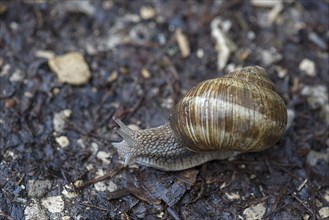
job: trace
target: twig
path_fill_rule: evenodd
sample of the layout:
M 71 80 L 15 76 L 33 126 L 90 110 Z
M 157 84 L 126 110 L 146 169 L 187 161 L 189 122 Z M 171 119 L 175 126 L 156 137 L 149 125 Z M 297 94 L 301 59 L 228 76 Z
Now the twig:
M 122 166 L 118 168 L 111 171 L 107 174 L 104 175 L 88 181 L 84 183 L 80 186 L 77 187 L 78 190 L 80 190 L 91 185 L 105 180 L 111 178 L 124 170 L 128 169 L 126 168 L 128 167 Z
M 22 174 L 24 175 L 18 180 L 17 184 L 20 185 L 24 178 L 26 174 Z
M 78 127 L 75 126 L 75 124 L 68 122 L 68 123 L 65 128 L 67 130 L 72 130 L 77 132 L 87 137 L 90 137 L 98 139 L 104 140 L 108 142 L 115 142 L 116 140 L 111 139 L 103 137 L 93 133 L 88 133 L 84 131 Z
M 272 176 L 273 172 L 271 165 L 269 162 L 267 156 L 265 159 L 265 163 L 271 176 Z
M 302 179 L 300 176 L 298 176 L 291 172 L 287 169 L 283 167 L 279 164 L 276 164 L 276 165 L 287 173 L 294 178 L 299 180 Z
M 314 219 L 314 214 L 313 210 L 312 210 L 308 207 L 306 205 L 304 202 L 305 201 L 302 201 L 298 196 L 297 198 L 296 192 L 292 192 L 294 193 L 291 193 L 292 197 L 296 199 L 311 215 L 311 212 L 313 217 L 311 218 Z
M 282 198 L 284 194 L 283 192 L 279 192 L 281 193 L 276 197 L 275 201 L 271 207 L 271 209 L 270 209 L 268 214 L 263 217 L 265 219 L 277 212 L 285 206 L 282 206 L 278 208 L 277 207 Z
M 203 194 L 205 189 L 204 182 L 206 182 L 202 179 L 204 178 L 202 178 L 200 190 L 198 191 L 197 196 L 193 199 L 191 199 L 193 200 L 189 202 L 189 204 L 193 203 L 199 199 Z
M 11 220 L 16 220 L 14 218 L 5 213 L 1 211 L 0 212 L 0 216 L 4 216 L 6 219 Z
M 173 209 L 170 207 L 168 207 L 167 210 L 169 214 L 174 218 L 172 219 L 179 220 L 180 220 L 180 217 L 179 217 L 177 212 Z
M 109 212 L 110 210 L 106 208 L 101 207 L 89 204 L 80 202 L 79 204 L 85 206 L 92 208 L 95 208 L 100 210 L 103 211 Z

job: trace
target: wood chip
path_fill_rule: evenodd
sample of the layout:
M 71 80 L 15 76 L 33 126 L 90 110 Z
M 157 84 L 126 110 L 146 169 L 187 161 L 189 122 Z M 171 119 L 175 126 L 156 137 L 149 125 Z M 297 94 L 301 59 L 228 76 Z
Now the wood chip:
M 53 51 L 45 50 L 39 50 L 35 52 L 35 56 L 39 58 L 44 58 L 48 60 L 53 58 L 55 57 L 55 53 Z
M 211 22 L 211 32 L 212 36 L 215 40 L 216 45 L 216 49 L 218 53 L 217 62 L 217 67 L 219 71 L 223 70 L 226 66 L 229 59 L 232 53 L 236 50 L 236 46 L 228 37 L 226 33 L 228 30 L 230 25 L 226 22 L 224 22 L 218 17 Z
M 187 37 L 182 31 L 180 28 L 177 28 L 175 34 L 176 40 L 178 44 L 182 57 L 185 58 L 189 56 L 190 55 L 190 51 L 189 42 Z

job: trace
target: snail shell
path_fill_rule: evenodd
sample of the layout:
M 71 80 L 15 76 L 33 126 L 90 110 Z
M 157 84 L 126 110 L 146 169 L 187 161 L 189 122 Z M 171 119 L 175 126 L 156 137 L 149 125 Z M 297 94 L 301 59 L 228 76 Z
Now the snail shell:
M 193 151 L 201 151 L 232 150 L 245 152 L 260 151 L 276 143 L 286 127 L 287 119 L 286 107 L 283 101 L 275 91 L 274 86 L 263 68 L 259 67 L 246 67 L 230 73 L 224 77 L 208 80 L 200 83 L 187 92 L 187 93 L 177 104 L 172 114 L 169 119 L 171 127 L 180 143 Z
M 119 143 L 112 143 L 117 149 L 120 157 L 124 158 L 126 164 L 137 163 L 165 170 L 181 170 L 196 166 L 211 160 L 222 159 L 235 155 L 241 152 L 253 152 L 263 150 L 276 143 L 285 130 L 287 122 L 287 111 L 284 102 L 274 90 L 274 86 L 263 68 L 256 66 L 236 70 L 223 77 L 209 80 L 200 83 L 187 92 L 175 106 L 169 118 L 169 123 L 156 128 L 134 131 L 130 129 L 118 119 L 114 118 L 119 127 L 116 131 L 124 140 Z

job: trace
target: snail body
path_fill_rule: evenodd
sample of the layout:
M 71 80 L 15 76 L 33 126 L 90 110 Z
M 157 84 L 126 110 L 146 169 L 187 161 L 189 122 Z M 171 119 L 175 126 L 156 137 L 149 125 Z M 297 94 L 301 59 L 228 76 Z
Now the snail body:
M 196 166 L 211 160 L 223 159 L 234 156 L 242 152 L 255 152 L 263 150 L 276 143 L 285 130 L 287 122 L 287 112 L 286 107 L 282 99 L 275 91 L 274 85 L 271 81 L 263 68 L 256 66 L 236 70 L 222 77 L 204 81 L 189 90 L 175 106 L 169 118 L 169 123 L 155 128 L 135 131 L 130 129 L 116 117 L 114 121 L 121 127 L 115 130 L 124 140 L 113 144 L 117 149 L 120 157 L 124 158 L 126 165 L 136 163 L 157 168 L 163 170 L 181 170 Z

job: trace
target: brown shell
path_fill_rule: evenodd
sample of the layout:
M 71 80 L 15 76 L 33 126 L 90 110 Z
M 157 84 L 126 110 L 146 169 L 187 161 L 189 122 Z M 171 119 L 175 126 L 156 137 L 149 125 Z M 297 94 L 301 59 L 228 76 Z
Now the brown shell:
M 194 151 L 231 150 L 246 152 L 260 151 L 276 143 L 284 131 L 286 126 L 287 120 L 286 106 L 280 96 L 275 92 L 273 84 L 263 68 L 255 66 L 253 67 L 247 67 L 234 71 L 223 77 L 205 81 L 200 83 L 187 92 L 187 94 L 177 103 L 169 120 L 176 137 L 181 144 Z

